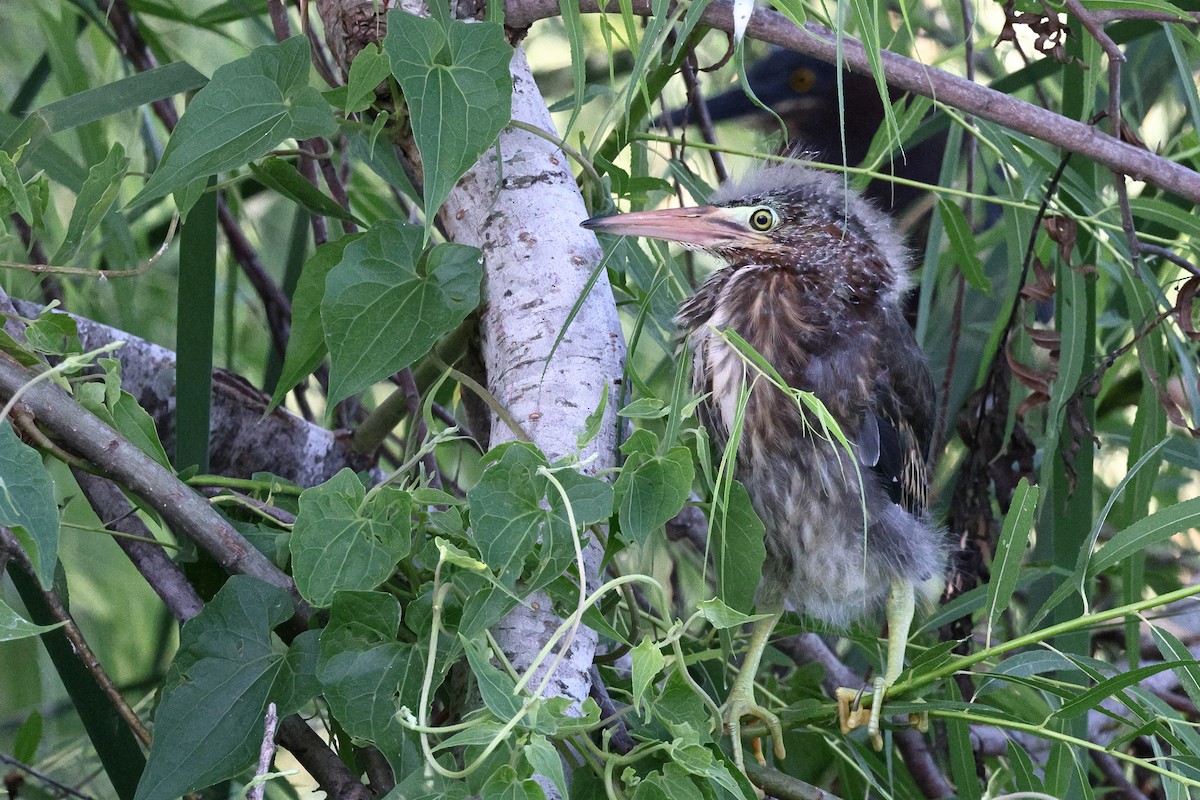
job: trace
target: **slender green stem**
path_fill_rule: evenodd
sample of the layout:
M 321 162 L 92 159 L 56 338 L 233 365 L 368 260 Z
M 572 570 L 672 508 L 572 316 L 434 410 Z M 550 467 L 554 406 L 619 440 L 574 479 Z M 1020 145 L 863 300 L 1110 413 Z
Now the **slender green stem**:
M 972 724 L 989 725 L 1023 732 L 1042 738 L 1057 740 L 1069 745 L 1104 753 L 1187 786 L 1200 787 L 1200 782 L 1159 766 L 1154 762 L 1129 755 L 1117 749 L 1113 749 L 1039 725 L 1000 718 L 990 718 L 973 712 L 942 709 L 930 709 L 929 714 L 933 717 L 962 720 Z
M 435 356 L 431 356 L 431 361 L 455 380 L 478 396 L 489 408 L 512 432 L 518 440 L 533 443 L 532 439 L 523 429 L 520 424 L 507 408 L 502 405 L 497 398 L 475 380 L 458 370 L 450 366 Z
M 1200 594 L 1200 583 L 1135 603 L 1089 614 L 1044 628 L 982 650 L 951 662 L 926 673 L 911 676 L 908 680 L 896 683 L 889 692 L 895 695 L 927 685 L 999 655 L 1047 640 L 1060 635 L 1081 630 L 1093 625 L 1128 615 L 1134 615 L 1144 610 L 1165 605 Z
M 155 545 L 161 547 L 173 549 L 178 549 L 177 545 L 170 543 L 161 541 L 151 537 L 144 537 L 104 528 L 80 525 L 62 521 L 59 526 L 86 532 L 100 534 L 113 537 Z
M 186 482 L 189 486 L 233 489 L 250 492 L 263 491 L 273 494 L 279 494 L 291 496 L 299 496 L 304 488 L 276 481 L 269 481 L 235 478 L 218 475 L 200 474 L 192 476 Z

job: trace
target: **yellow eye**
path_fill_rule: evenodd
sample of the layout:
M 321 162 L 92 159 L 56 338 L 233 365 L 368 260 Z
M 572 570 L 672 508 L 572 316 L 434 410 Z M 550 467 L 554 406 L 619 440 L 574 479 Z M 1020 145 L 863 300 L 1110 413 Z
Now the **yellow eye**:
M 806 93 L 812 90 L 816 83 L 816 73 L 811 69 L 807 67 L 800 67 L 793 71 L 789 77 L 789 85 L 792 90 L 797 93 Z
M 768 207 L 760 207 L 751 211 L 749 218 L 750 227 L 755 231 L 764 232 L 771 230 L 778 224 L 778 217 L 775 211 Z

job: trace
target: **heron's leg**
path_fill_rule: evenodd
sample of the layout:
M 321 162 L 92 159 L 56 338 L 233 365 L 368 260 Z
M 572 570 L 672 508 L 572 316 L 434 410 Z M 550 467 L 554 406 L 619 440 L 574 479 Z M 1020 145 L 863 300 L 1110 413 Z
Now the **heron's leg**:
M 888 626 L 888 647 L 887 662 L 884 674 L 874 680 L 872 705 L 869 711 L 856 706 L 861 692 L 847 688 L 840 688 L 836 691 L 842 732 L 847 733 L 866 721 L 868 725 L 868 734 L 876 750 L 882 749 L 882 738 L 879 732 L 882 705 L 887 689 L 893 685 L 903 670 L 905 650 L 915 611 L 915 589 L 910 581 L 896 580 L 891 584 L 886 602 L 886 611 Z
M 785 756 L 781 725 L 778 717 L 756 701 L 754 689 L 755 676 L 772 631 L 782 615 L 781 610 L 753 623 L 751 637 L 741 668 L 728 697 L 721 709 L 722 723 L 731 736 L 735 764 L 745 774 L 741 726 L 741 717 L 752 716 L 763 722 L 768 728 L 773 741 L 775 756 L 780 759 Z M 755 750 L 761 764 L 765 762 L 760 751 Z

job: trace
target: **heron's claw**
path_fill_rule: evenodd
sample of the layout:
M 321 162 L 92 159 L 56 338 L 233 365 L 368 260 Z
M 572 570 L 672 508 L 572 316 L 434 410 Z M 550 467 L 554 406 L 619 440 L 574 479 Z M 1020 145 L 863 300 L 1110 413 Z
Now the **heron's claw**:
M 880 728 L 883 700 L 889 687 L 883 684 L 883 678 L 877 678 L 874 683 L 871 706 L 867 708 L 862 707 L 861 701 L 865 693 L 864 689 L 855 689 L 843 687 L 836 689 L 835 694 L 838 705 L 838 715 L 841 732 L 847 734 L 866 723 L 867 727 L 867 735 L 876 751 L 881 751 L 883 744 Z M 909 713 L 908 724 L 922 733 L 929 732 L 929 716 L 927 711 Z
M 781 723 L 777 715 L 756 702 L 752 687 L 746 688 L 739 682 L 733 687 L 726 702 L 721 708 L 721 719 L 725 730 L 731 737 L 735 764 L 741 772 L 745 774 L 744 752 L 741 731 L 741 721 L 743 717 L 753 717 L 762 722 L 768 729 L 773 745 L 773 751 L 776 759 L 782 759 L 786 756 Z M 760 765 L 765 765 L 765 758 L 762 754 L 761 746 L 756 738 L 753 750 L 756 759 Z
M 875 750 L 882 750 L 882 737 L 879 731 L 881 699 L 885 690 L 881 685 L 881 680 L 877 680 L 871 708 L 865 708 L 860 704 L 865 691 L 842 687 L 836 690 L 835 695 L 838 705 L 839 726 L 842 733 L 847 734 L 866 723 L 869 737 Z

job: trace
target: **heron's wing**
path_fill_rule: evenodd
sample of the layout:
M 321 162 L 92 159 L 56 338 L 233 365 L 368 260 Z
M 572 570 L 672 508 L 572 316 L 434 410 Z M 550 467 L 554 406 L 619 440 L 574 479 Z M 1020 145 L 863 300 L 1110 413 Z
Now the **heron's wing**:
M 875 410 L 865 421 L 864 427 L 869 427 L 873 420 L 878 430 L 879 455 L 873 467 L 892 500 L 911 513 L 920 514 L 927 508 L 929 476 L 928 471 L 929 448 L 933 430 L 934 386 L 923 356 L 910 329 L 900 312 L 886 314 L 881 339 L 881 363 L 887 367 L 877 382 Z

